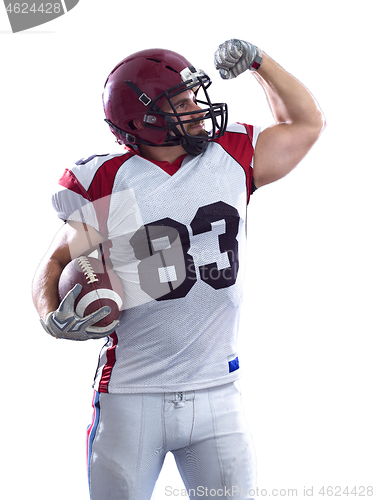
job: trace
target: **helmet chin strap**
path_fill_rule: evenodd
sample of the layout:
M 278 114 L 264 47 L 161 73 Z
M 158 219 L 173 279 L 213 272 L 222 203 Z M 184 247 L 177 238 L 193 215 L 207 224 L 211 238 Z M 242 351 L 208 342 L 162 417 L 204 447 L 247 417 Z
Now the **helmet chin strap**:
M 195 138 L 196 137 L 192 138 L 188 138 L 190 139 L 184 143 L 183 141 L 182 146 L 188 154 L 195 156 L 200 154 L 202 153 L 207 149 L 208 145 L 208 141 L 205 139 L 197 137 Z
M 180 139 L 176 145 L 179 144 L 184 148 L 187 153 L 193 156 L 196 156 L 202 153 L 207 149 L 208 145 L 208 139 L 206 135 L 191 136 L 187 134 L 183 134 L 177 127 L 174 121 L 169 117 L 165 117 L 167 124 L 172 125 L 168 129 L 168 134 L 166 138 L 165 137 L 165 142 L 173 141 L 176 137 Z M 173 137 L 169 132 L 173 132 Z

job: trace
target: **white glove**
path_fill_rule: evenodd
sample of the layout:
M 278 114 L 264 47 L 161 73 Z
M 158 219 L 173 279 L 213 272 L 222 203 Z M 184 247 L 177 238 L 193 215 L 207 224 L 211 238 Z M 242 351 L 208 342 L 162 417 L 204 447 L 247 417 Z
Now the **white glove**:
M 82 286 L 78 283 L 73 289 L 69 291 L 62 301 L 59 307 L 56 311 L 49 313 L 44 321 L 40 320 L 42 325 L 47 332 L 55 338 L 82 341 L 90 339 L 97 339 L 105 337 L 114 332 L 119 322 L 116 320 L 106 327 L 96 327 L 92 325 L 104 318 L 112 311 L 108 305 L 100 309 L 83 318 L 79 317 L 76 313 L 74 307 L 75 300 L 81 292 Z
M 221 44 L 215 52 L 215 67 L 219 70 L 220 76 L 224 79 L 236 78 L 240 74 L 247 70 L 255 71 L 259 68 L 262 61 L 262 53 L 260 49 L 248 42 L 236 39 L 231 39 Z

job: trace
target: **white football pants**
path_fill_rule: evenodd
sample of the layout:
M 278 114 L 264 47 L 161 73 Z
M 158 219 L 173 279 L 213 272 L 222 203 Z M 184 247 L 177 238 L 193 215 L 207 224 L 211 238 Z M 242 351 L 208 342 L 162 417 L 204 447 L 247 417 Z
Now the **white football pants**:
M 108 394 L 95 392 L 93 401 L 94 411 L 93 421 L 88 430 L 88 469 L 91 500 L 150 500 L 167 452 L 172 452 L 190 499 L 215 498 L 236 500 L 253 498 L 253 491 L 256 487 L 255 457 L 251 438 L 244 417 L 239 389 L 236 382 L 203 390 L 160 394 Z

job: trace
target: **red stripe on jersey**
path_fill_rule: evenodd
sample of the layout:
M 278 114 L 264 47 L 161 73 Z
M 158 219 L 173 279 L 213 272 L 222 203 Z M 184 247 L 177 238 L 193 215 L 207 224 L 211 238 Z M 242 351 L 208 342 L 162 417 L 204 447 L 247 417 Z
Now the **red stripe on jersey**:
M 88 190 L 90 198 L 94 203 L 95 208 L 99 224 L 100 232 L 107 235 L 108 233 L 107 223 L 109 212 L 109 206 L 115 178 L 119 169 L 125 161 L 134 156 L 135 152 L 128 152 L 127 154 L 113 158 L 104 163 L 97 171 Z M 110 336 L 112 340 L 112 346 L 107 349 L 106 354 L 107 361 L 103 369 L 101 378 L 98 389 L 101 392 L 108 393 L 108 388 L 113 368 L 116 362 L 116 347 L 118 343 L 118 338 L 115 332 Z M 107 263 L 110 262 L 109 251 L 112 245 L 110 241 L 108 240 L 104 242 L 102 249 L 102 257 Z
M 108 218 L 110 201 L 116 176 L 119 169 L 125 161 L 132 157 L 136 153 L 129 153 L 127 154 L 112 158 L 106 162 L 104 162 L 96 172 L 88 189 L 89 200 L 93 201 L 99 224 L 99 229 L 101 234 L 106 235 L 108 234 L 107 222 Z
M 60 179 L 58 183 L 60 185 L 82 196 L 86 199 L 90 199 L 88 193 L 73 173 L 73 172 L 67 169 L 65 169 L 64 173 Z
M 100 166 L 96 172 L 88 189 L 88 193 L 91 201 L 95 201 L 101 198 L 108 196 L 112 194 L 113 186 L 116 175 L 119 169 L 125 161 L 132 157 L 136 153 L 129 153 L 124 155 L 114 157 L 109 160 L 105 162 Z
M 245 127 L 247 133 L 234 132 L 228 131 L 219 139 L 214 141 L 223 147 L 243 168 L 246 176 L 247 194 L 247 201 L 249 201 L 251 190 L 251 186 L 253 174 L 253 170 L 251 166 L 254 154 L 253 139 L 253 126 L 245 124 L 240 124 Z
M 113 343 L 111 347 L 107 349 L 106 354 L 107 361 L 103 369 L 101 378 L 98 389 L 100 393 L 101 392 L 108 393 L 108 388 L 113 368 L 116 362 L 116 347 L 118 343 L 118 338 L 116 332 L 109 337 L 112 339 Z

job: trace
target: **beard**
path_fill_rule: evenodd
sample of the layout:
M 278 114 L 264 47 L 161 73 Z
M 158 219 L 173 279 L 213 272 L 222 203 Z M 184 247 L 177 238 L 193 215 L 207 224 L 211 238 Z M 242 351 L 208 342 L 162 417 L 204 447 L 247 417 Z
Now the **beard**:
M 203 128 L 195 130 L 194 127 L 197 127 L 197 125 L 203 125 L 204 127 L 205 123 L 204 120 L 199 121 L 201 122 L 192 123 L 187 126 L 185 124 L 185 129 L 188 134 L 194 136 L 205 136 L 209 135 L 207 131 Z

